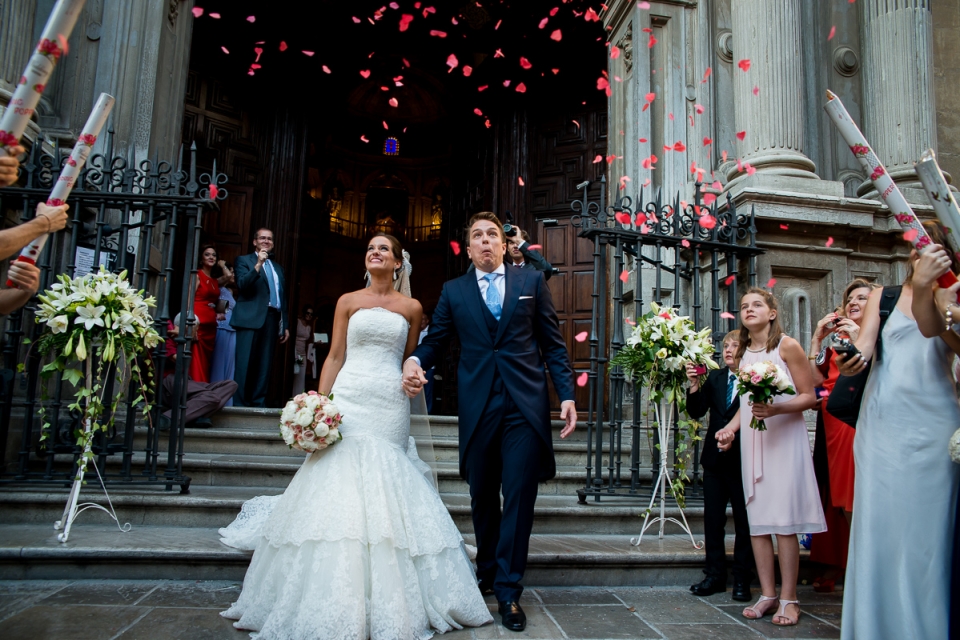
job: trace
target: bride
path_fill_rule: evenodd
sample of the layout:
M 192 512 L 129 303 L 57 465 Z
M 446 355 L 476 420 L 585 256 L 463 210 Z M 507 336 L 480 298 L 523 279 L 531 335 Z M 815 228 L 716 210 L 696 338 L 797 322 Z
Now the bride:
M 320 375 L 319 392 L 332 393 L 343 417 L 340 443 L 308 455 L 282 496 L 262 496 L 246 502 L 236 521 L 221 531 L 225 544 L 255 551 L 238 601 L 220 615 L 235 620 L 234 627 L 260 632 L 251 636 L 263 639 L 426 639 L 438 632 L 485 624 L 493 620 L 480 592 L 461 537 L 431 481 L 425 464 L 418 458 L 410 431 L 410 402 L 401 387 L 401 364 L 417 345 L 422 310 L 419 302 L 396 291 L 393 282 L 404 265 L 400 243 L 390 235 L 378 235 L 370 240 L 364 257 L 371 285 L 340 297 L 336 308 L 331 348 Z

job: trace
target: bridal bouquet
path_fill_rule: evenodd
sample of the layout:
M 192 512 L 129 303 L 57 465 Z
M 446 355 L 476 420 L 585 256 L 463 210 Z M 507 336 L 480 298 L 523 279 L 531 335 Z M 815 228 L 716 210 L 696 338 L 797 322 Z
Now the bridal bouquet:
M 786 372 L 777 365 L 769 361 L 763 361 L 741 368 L 737 374 L 737 395 L 751 394 L 753 404 L 769 404 L 775 396 L 786 394 L 793 396 L 796 392 L 790 384 Z M 752 417 L 750 427 L 759 431 L 766 431 L 765 420 Z
M 342 421 L 342 416 L 333 401 L 333 393 L 329 397 L 310 391 L 296 396 L 286 404 L 281 414 L 280 434 L 286 444 L 291 448 L 295 448 L 309 453 L 323 449 L 343 439 L 338 429 Z

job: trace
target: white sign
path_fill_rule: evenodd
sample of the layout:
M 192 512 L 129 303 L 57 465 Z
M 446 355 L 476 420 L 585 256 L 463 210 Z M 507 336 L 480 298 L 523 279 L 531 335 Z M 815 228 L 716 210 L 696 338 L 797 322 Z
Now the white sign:
M 78 246 L 76 249 L 75 262 L 76 268 L 74 277 L 81 277 L 90 273 L 94 267 L 95 250 L 88 248 Z M 101 251 L 99 259 L 99 266 L 106 267 L 111 256 L 109 252 Z

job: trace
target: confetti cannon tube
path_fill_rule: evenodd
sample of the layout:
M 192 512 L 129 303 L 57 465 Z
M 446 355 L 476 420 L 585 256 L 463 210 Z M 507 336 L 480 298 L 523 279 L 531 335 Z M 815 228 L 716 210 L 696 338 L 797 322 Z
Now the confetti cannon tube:
M 919 162 L 915 164 L 915 169 L 925 190 L 940 223 L 946 230 L 952 252 L 960 258 L 960 208 L 957 203 L 936 160 L 935 154 L 931 148 L 922 154 Z
M 92 111 L 73 150 L 67 160 L 46 202 L 50 206 L 59 206 L 65 204 L 88 157 L 115 103 L 115 97 L 102 93 Z M 23 249 L 17 261 L 35 264 L 49 235 L 45 234 L 37 238 Z M 16 287 L 9 279 L 5 285 L 9 288 Z
M 52 73 L 57 63 L 66 52 L 69 37 L 87 0 L 59 0 L 48 19 L 40 40 L 0 121 L 0 145 L 8 154 L 12 155 L 12 149 L 18 145 Z
M 869 176 L 883 201 L 888 207 L 903 230 L 904 235 L 917 251 L 922 252 L 931 244 L 931 239 L 924 229 L 919 219 L 909 206 L 901 192 L 891 178 L 838 97 L 827 90 L 828 101 L 824 109 L 853 153 Z M 957 282 L 956 276 L 949 271 L 938 279 L 938 285 L 946 288 Z

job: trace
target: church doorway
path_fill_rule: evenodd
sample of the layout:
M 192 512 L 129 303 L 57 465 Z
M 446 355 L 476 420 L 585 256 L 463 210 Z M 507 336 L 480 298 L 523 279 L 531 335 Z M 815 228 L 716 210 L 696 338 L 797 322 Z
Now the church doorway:
M 605 66 L 602 24 L 585 18 L 587 6 L 584 2 L 442 3 L 401 2 L 305 3 L 278 0 L 269 6 L 246 0 L 207 0 L 204 15 L 195 20 L 182 138 L 187 144 L 196 141 L 202 165 L 216 165 L 230 177 L 230 197 L 204 228 L 204 238 L 234 255 L 251 251 L 252 230 L 263 225 L 275 231 L 277 260 L 287 274 L 291 322 L 308 303 L 317 311 L 316 333 L 330 335 L 335 302 L 344 293 L 364 286 L 363 254 L 367 240 L 378 231 L 397 236 L 411 256 L 413 293 L 428 311 L 436 304 L 444 281 L 466 272 L 463 227 L 470 214 L 489 209 L 527 229 L 560 271 L 550 284 L 577 369 L 587 366 L 573 337 L 582 323 L 580 282 L 592 282 L 592 261 L 578 261 L 576 230 L 567 223 L 580 181 L 599 181 L 606 164 L 593 161 L 606 153 L 606 96 L 595 84 Z M 272 379 L 270 403 L 278 406 L 292 391 L 293 349 L 288 346 Z M 440 371 L 440 412 L 456 411 L 455 346 Z M 546 17 L 549 28 L 537 28 Z

